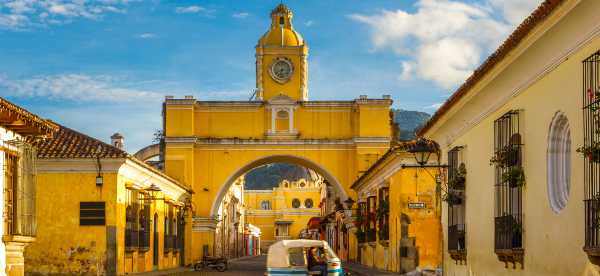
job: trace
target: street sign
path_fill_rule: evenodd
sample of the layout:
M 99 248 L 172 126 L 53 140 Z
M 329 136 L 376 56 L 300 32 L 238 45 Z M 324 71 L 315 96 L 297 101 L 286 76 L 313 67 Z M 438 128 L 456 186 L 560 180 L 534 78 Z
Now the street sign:
M 425 203 L 423 202 L 412 202 L 408 203 L 408 208 L 411 209 L 424 209 L 425 207 Z

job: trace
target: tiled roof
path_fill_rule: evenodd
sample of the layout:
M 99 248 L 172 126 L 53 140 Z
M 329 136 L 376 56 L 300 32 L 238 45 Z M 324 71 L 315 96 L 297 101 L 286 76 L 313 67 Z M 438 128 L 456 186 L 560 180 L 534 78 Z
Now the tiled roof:
M 44 135 L 52 134 L 58 130 L 58 126 L 48 120 L 42 118 L 16 105 L 1 97 L 0 98 L 0 118 L 0 125 L 18 133 L 22 133 Z M 13 124 L 14 121 L 21 121 L 26 125 Z
M 503 43 L 493 54 L 489 56 L 483 64 L 479 66 L 467 80 L 452 94 L 436 112 L 418 132 L 418 135 L 422 135 L 428 130 L 446 113 L 473 87 L 489 72 L 509 54 L 512 50 L 516 48 L 519 44 L 531 31 L 548 17 L 556 8 L 566 0 L 546 0 L 528 17 L 520 24 L 517 28 Z
M 59 130 L 55 137 L 51 139 L 40 140 L 31 142 L 37 147 L 38 154 L 38 158 L 115 158 L 125 158 L 129 155 L 124 151 L 120 149 L 96 139 L 66 127 L 59 125 Z
M 171 177 L 144 162 L 137 159 L 126 152 L 118 148 L 94 138 L 61 125 L 57 124 L 59 131 L 52 139 L 30 139 L 30 143 L 37 147 L 38 158 L 42 159 L 63 158 L 126 158 L 132 161 L 148 170 L 165 178 L 191 193 L 194 193 L 193 190 Z

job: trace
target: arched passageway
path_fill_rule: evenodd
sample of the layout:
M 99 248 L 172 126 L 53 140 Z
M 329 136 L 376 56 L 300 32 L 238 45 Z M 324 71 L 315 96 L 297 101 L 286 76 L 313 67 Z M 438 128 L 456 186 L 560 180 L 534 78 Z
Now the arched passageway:
M 223 198 L 231 186 L 235 181 L 237 179 L 244 174 L 258 167 L 273 163 L 288 163 L 302 166 L 312 170 L 319 174 L 328 182 L 330 186 L 334 188 L 342 201 L 348 198 L 348 196 L 345 190 L 337 178 L 320 165 L 312 161 L 302 157 L 291 155 L 272 155 L 252 161 L 241 167 L 229 176 L 220 188 L 215 198 L 214 198 L 210 212 L 210 217 L 216 217 L 218 214 L 218 210 Z

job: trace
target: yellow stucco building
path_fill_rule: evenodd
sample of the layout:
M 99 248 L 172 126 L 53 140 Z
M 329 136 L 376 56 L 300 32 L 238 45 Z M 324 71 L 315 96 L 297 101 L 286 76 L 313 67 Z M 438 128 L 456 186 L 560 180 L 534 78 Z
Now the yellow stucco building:
M 25 249 L 25 272 L 30 273 L 75 275 L 89 274 L 108 275 L 119 275 L 178 267 L 185 251 L 190 249 L 184 247 L 186 223 L 184 213 L 190 212 L 191 189 L 122 151 L 123 139 L 121 135 L 113 135 L 112 146 L 75 131 L 62 126 L 54 138 L 35 141 L 38 157 L 36 164 L 38 170 L 36 190 L 38 194 L 36 198 L 37 235 L 35 243 Z
M 311 218 L 320 216 L 320 208 L 318 206 L 323 185 L 322 179 L 312 180 L 301 179 L 294 181 L 283 180 L 278 187 L 275 187 L 270 190 L 245 190 L 246 217 L 245 218 L 247 222 L 253 224 L 261 229 L 261 251 L 266 253 L 268 247 L 277 240 L 288 239 L 296 239 L 300 238 L 302 231 L 306 229 L 308 222 Z
M 190 97 L 179 99 L 167 97 L 164 103 L 165 173 L 184 183 L 189 183 L 196 193 L 192 200 L 195 215 L 192 222 L 191 238 L 188 245 L 192 250 L 186 252 L 185 263 L 201 258 L 203 245 L 209 247 L 208 254 L 214 254 L 214 233 L 219 205 L 232 183 L 246 172 L 261 165 L 278 162 L 298 164 L 313 170 L 323 176 L 339 193 L 342 201 L 354 194 L 349 188 L 354 181 L 388 150 L 391 136 L 389 111 L 392 101 L 388 95 L 378 99 L 370 99 L 365 96 L 350 101 L 310 101 L 308 95 L 308 47 L 302 36 L 293 29 L 292 12 L 284 5 L 279 5 L 271 12 L 271 25 L 267 32 L 260 38 L 256 47 L 256 99 L 249 101 L 200 101 Z
M 545 275 L 599 275 L 600 244 L 599 175 L 600 150 L 598 140 L 598 114 L 600 94 L 600 0 L 565 0 L 561 1 L 544 1 L 511 35 L 506 41 L 440 108 L 420 133 L 438 142 L 442 151 L 442 162 L 448 165 L 449 178 L 444 185 L 455 201 L 443 204 L 442 219 L 444 238 L 444 275 L 462 275 Z
M 421 164 L 416 163 L 414 154 L 410 152 L 418 144 L 414 141 L 402 142 L 394 146 L 359 179 L 351 187 L 358 192 L 357 208 L 354 214 L 354 221 L 349 220 L 345 212 L 341 212 L 337 219 L 339 227 L 349 229 L 345 234 L 342 230 L 334 245 L 342 251 L 358 250 L 355 261 L 364 265 L 382 270 L 404 273 L 427 269 L 434 271 L 440 267 L 442 258 L 441 245 L 440 203 L 441 199 L 436 182 L 445 171 L 437 162 L 437 144 L 423 140 L 417 140 L 431 153 L 427 163 Z M 357 236 L 357 244 L 350 244 L 344 235 Z

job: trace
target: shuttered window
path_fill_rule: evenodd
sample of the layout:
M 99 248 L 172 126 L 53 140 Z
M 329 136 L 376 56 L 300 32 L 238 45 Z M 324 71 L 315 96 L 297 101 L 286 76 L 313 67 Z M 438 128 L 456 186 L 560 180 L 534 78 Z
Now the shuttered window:
M 80 226 L 89 226 L 104 225 L 106 224 L 105 217 L 105 202 L 80 202 Z

